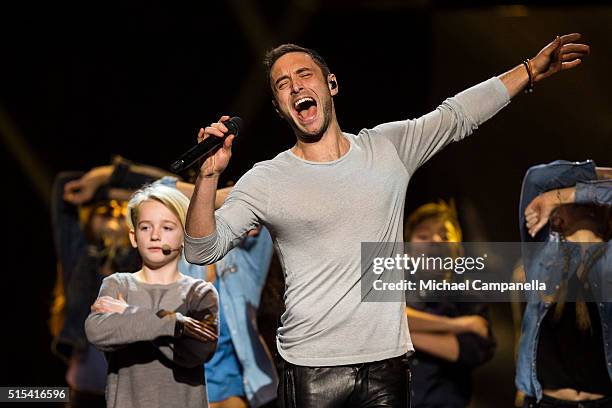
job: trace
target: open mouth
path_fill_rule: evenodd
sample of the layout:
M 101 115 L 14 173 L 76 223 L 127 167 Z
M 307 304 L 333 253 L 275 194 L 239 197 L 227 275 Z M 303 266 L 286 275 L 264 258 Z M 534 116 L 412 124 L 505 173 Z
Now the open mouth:
M 312 120 L 316 117 L 317 111 L 317 105 L 315 100 L 311 97 L 302 97 L 294 102 L 294 107 L 299 117 L 303 122 L 307 122 Z

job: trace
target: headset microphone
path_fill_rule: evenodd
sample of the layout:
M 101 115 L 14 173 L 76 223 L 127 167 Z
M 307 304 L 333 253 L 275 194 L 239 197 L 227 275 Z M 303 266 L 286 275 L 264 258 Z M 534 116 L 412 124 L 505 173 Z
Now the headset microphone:
M 173 251 L 177 251 L 180 249 L 175 249 L 171 248 L 168 244 L 164 244 L 163 246 L 162 244 L 162 251 L 163 255 L 169 256 Z

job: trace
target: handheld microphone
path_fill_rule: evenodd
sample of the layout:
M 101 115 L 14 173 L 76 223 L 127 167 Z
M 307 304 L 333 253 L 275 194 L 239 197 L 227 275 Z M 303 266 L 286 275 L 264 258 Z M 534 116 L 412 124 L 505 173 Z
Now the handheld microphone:
M 223 144 L 227 136 L 231 134 L 238 136 L 239 130 L 242 124 L 242 119 L 236 116 L 222 122 L 227 128 L 228 130 L 223 137 L 210 136 L 187 151 L 181 157 L 171 164 L 170 170 L 175 173 L 179 173 L 192 165 L 198 160 L 212 156 Z

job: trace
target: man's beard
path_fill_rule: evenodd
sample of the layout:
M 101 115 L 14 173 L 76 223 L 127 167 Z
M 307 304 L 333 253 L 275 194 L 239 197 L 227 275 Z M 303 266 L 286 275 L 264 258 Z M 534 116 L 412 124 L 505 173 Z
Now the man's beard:
M 331 122 L 331 98 L 324 103 L 322 107 L 323 117 L 323 122 L 320 127 L 320 128 L 313 132 L 305 132 L 297 126 L 295 122 L 292 117 L 287 117 L 285 118 L 293 130 L 297 138 L 301 141 L 305 143 L 314 143 L 319 141 L 327 130 Z

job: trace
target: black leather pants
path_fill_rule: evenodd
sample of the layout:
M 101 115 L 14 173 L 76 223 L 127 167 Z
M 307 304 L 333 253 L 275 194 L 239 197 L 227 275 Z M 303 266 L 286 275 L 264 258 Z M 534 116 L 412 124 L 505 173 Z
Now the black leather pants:
M 410 408 L 410 374 L 408 362 L 405 356 L 394 358 L 375 362 L 341 366 L 323 367 L 313 367 L 297 366 L 284 361 L 281 366 L 281 376 L 278 395 L 280 408 L 372 408 L 377 407 Z

